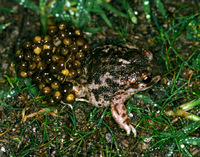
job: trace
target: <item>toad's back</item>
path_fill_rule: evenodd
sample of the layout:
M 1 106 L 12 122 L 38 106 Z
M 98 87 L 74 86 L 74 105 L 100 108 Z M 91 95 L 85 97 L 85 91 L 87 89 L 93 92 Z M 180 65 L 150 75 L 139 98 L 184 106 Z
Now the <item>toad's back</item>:
M 136 136 L 136 130 L 129 124 L 125 106 L 124 105 L 124 101 L 128 99 L 132 95 L 139 91 L 144 90 L 150 87 L 157 82 L 161 77 L 153 75 L 151 71 L 153 66 L 152 62 L 153 56 L 151 52 L 147 51 L 140 51 L 136 46 L 132 46 L 127 44 L 125 45 L 116 46 L 114 45 L 109 45 L 101 46 L 96 48 L 90 53 L 90 57 L 88 57 L 87 64 L 84 70 L 84 76 L 80 81 L 82 85 L 77 91 L 77 96 L 82 96 L 87 95 L 90 103 L 94 106 L 99 107 L 107 106 L 111 105 L 111 111 L 114 118 L 121 128 L 125 129 L 127 131 L 127 135 L 129 135 L 131 130 L 132 130 Z
M 116 92 L 122 92 L 130 88 L 134 88 L 136 93 L 138 90 L 142 90 L 140 84 L 146 83 L 141 79 L 141 76 L 145 74 L 146 76 L 151 77 L 151 69 L 150 62 L 152 58 L 151 54 L 147 55 L 139 50 L 134 46 L 130 47 L 124 46 L 105 45 L 97 48 L 92 51 L 91 56 L 88 60 L 88 66 L 86 72 L 87 78 L 87 84 L 89 91 L 93 97 L 92 101 L 96 100 L 95 106 L 99 105 L 108 106 L 110 103 L 110 101 Z M 148 84 L 148 79 L 147 82 Z

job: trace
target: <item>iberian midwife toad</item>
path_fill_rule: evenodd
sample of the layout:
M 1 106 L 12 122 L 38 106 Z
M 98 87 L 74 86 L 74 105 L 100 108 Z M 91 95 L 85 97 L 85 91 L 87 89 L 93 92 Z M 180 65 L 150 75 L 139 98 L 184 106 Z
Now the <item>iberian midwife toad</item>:
M 122 129 L 126 130 L 128 136 L 132 130 L 136 137 L 136 130 L 129 122 L 124 102 L 134 94 L 140 91 L 145 90 L 151 87 L 161 79 L 159 75 L 154 75 L 154 71 L 153 56 L 151 52 L 146 50 L 141 51 L 134 45 L 125 44 L 120 46 L 112 45 L 106 45 L 98 47 L 92 50 L 86 62 L 86 66 L 83 71 L 83 75 L 84 76 L 80 77 L 79 84 L 74 85 L 73 89 L 76 93 L 77 100 L 84 100 L 79 98 L 83 98 L 87 95 L 89 103 L 97 107 L 106 107 L 110 105 L 111 107 L 112 116 Z

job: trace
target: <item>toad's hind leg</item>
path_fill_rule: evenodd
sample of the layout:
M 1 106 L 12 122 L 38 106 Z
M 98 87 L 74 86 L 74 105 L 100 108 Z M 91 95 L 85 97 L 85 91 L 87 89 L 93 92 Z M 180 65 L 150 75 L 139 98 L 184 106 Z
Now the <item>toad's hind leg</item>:
M 127 136 L 129 136 L 131 131 L 133 132 L 135 138 L 136 136 L 136 129 L 129 123 L 129 119 L 128 118 L 127 113 L 123 100 L 119 99 L 118 100 L 114 99 L 111 103 L 111 109 L 112 115 L 116 122 L 119 124 L 122 129 L 126 130 L 127 134 Z

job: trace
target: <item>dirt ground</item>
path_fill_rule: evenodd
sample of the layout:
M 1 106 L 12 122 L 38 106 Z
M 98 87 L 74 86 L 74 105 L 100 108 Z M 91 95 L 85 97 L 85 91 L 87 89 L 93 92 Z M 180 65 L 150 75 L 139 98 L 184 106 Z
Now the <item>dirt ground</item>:
M 43 108 L 36 104 L 28 92 L 25 90 L 10 99 L 3 98 L 2 101 L 14 108 L 22 108 L 22 110 L 13 110 L 0 105 L 0 156 L 4 157 L 12 155 L 19 156 L 69 156 L 73 154 L 79 154 L 76 156 L 106 156 L 104 148 L 106 142 L 109 146 L 109 150 L 114 154 L 119 151 L 122 156 L 145 156 L 144 153 L 152 144 L 141 142 L 132 136 L 127 137 L 124 131 L 117 125 L 109 112 L 110 108 L 105 111 L 105 108 L 96 109 L 92 106 L 85 103 L 73 103 L 73 112 L 70 107 L 59 105 L 54 111 L 60 113 L 59 118 L 55 117 L 50 114 L 42 116 L 35 120 L 35 117 L 29 118 L 24 122 L 22 120 L 23 114 L 28 115 L 32 113 L 37 112 Z M 3 74 L 11 76 L 13 75 L 11 68 L 12 62 L 14 59 L 14 55 L 24 41 L 32 39 L 36 35 L 41 34 L 41 29 L 40 16 L 35 12 L 24 7 L 13 1 L 1 0 L 0 6 L 15 9 L 17 13 L 11 13 L 0 11 L 0 24 L 5 23 L 12 22 L 10 26 L 0 32 L 0 89 L 9 86 L 9 82 L 4 82 Z M 165 55 L 167 50 L 162 52 L 161 51 L 163 45 L 161 40 L 155 37 L 160 37 L 160 33 L 153 18 L 150 23 L 146 21 L 145 14 L 140 0 L 135 0 L 130 3 L 132 9 L 137 11 L 138 24 L 134 24 L 129 21 L 128 31 L 126 39 L 141 48 L 146 48 L 154 51 L 155 56 L 161 59 L 160 63 L 160 70 L 163 70 L 163 75 L 168 72 L 165 66 Z M 177 23 L 182 20 L 175 17 L 188 16 L 192 14 L 197 14 L 200 4 L 198 0 L 183 1 L 177 2 L 170 0 L 163 1 L 166 13 L 169 18 L 162 17 L 153 2 L 151 6 L 159 25 L 163 27 L 165 31 L 171 27 L 173 22 Z M 116 31 L 108 27 L 101 17 L 94 13 L 92 16 L 92 22 L 88 27 L 100 26 L 103 29 L 89 37 L 92 47 L 123 40 L 121 35 Z M 176 41 L 174 49 L 180 47 L 182 56 L 189 56 L 199 45 L 199 41 L 190 40 L 185 37 L 187 31 L 183 31 L 183 34 Z M 126 20 L 109 12 L 105 12 L 112 21 L 114 26 L 119 29 L 126 27 Z M 147 95 L 153 100 L 157 100 L 162 97 L 163 93 L 157 88 L 156 89 L 144 91 L 143 94 Z M 159 156 L 165 156 L 168 151 L 159 148 L 149 151 L 148 156 L 152 157 Z M 72 135 L 70 131 L 74 130 L 74 124 L 77 132 L 88 132 L 87 138 L 80 143 L 81 139 L 74 143 L 79 137 L 86 134 L 78 134 Z M 141 128 L 137 128 L 138 136 L 150 136 L 152 133 L 146 132 Z M 97 125 L 100 118 L 106 112 L 103 119 L 103 125 L 101 125 L 95 130 L 91 129 Z M 137 117 L 137 115 L 132 115 L 131 122 L 135 124 L 139 122 L 141 117 Z M 166 88 L 167 84 L 166 80 L 162 80 L 155 86 Z M 134 103 L 138 108 L 144 103 L 137 99 L 133 99 Z M 111 141 L 111 136 L 110 131 L 106 125 L 109 125 L 115 137 L 115 142 Z M 120 9 L 120 3 L 112 1 L 113 6 Z M 95 117 L 93 122 L 88 122 L 92 113 Z M 184 99 L 176 104 L 184 104 Z M 182 156 L 177 151 L 174 156 Z M 76 152 L 78 147 L 81 147 L 80 151 Z M 105 141 L 102 140 L 102 136 L 105 136 Z M 72 122 L 74 117 L 77 122 Z M 166 43 L 166 50 L 169 45 Z M 49 121 L 44 125 L 44 121 Z M 44 137 L 45 132 L 48 134 Z M 165 147 L 169 146 L 166 143 Z M 67 128 L 63 127 L 64 124 Z M 67 147 L 71 144 L 71 147 Z

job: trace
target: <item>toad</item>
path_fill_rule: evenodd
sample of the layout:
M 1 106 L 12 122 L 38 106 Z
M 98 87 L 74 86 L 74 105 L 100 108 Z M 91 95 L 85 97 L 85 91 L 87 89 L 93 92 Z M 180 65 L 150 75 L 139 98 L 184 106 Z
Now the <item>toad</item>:
M 97 107 L 104 107 L 111 106 L 111 112 L 113 117 L 120 127 L 126 131 L 127 135 L 130 135 L 131 130 L 136 138 L 136 130 L 129 122 L 126 109 L 124 102 L 134 94 L 140 91 L 145 90 L 151 87 L 160 80 L 160 76 L 154 74 L 153 55 L 150 51 L 146 50 L 142 51 L 138 49 L 135 45 L 125 44 L 119 45 L 107 45 L 101 46 L 96 48 L 91 51 L 87 60 L 83 75 L 79 80 L 79 84 L 74 85 L 73 89 L 76 93 L 77 100 L 83 101 L 83 96 L 84 98 L 86 94 L 88 98 L 87 102 Z

